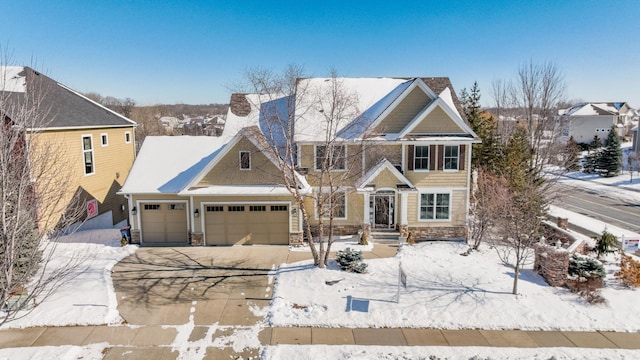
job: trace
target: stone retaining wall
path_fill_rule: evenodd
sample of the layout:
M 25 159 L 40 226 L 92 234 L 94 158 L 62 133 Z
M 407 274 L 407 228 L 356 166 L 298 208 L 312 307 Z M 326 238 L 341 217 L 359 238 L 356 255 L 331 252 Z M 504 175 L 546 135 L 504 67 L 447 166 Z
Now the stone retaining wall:
M 550 286 L 565 286 L 568 274 L 569 260 L 570 253 L 565 249 L 545 244 L 537 244 L 534 246 L 535 256 L 534 270 L 542 276 Z

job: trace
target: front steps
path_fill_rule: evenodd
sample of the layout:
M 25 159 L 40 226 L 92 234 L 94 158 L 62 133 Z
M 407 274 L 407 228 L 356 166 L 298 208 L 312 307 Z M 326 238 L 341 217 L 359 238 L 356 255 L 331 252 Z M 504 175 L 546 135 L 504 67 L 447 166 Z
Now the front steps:
M 399 242 L 400 233 L 396 231 L 372 231 L 369 236 L 371 240 L 375 243 L 384 244 L 398 244 Z

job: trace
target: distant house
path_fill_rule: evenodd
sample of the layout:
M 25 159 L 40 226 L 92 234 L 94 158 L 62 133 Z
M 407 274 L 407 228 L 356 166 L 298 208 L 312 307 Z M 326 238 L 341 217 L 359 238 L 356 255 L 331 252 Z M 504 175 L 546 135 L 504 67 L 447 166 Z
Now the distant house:
M 336 138 L 329 150 L 322 140 L 324 127 L 323 112 L 310 94 L 324 94 L 332 79 L 313 78 L 297 80 L 299 99 L 294 105 L 287 96 L 273 98 L 256 94 L 232 94 L 224 131 L 220 137 L 193 136 L 147 137 L 128 178 L 120 192 L 128 197 L 131 209 L 132 238 L 144 244 L 225 245 L 252 244 L 286 244 L 302 240 L 303 224 L 300 206 L 287 187 L 295 177 L 298 191 L 305 196 L 305 205 L 313 232 L 328 210 L 333 213 L 336 234 L 356 234 L 360 231 L 381 230 L 406 236 L 411 232 L 418 238 L 446 239 L 466 237 L 471 184 L 470 169 L 472 144 L 481 141 L 461 116 L 455 93 L 448 78 L 343 78 L 338 80 L 355 99 L 358 110 L 344 120 L 336 131 Z M 282 149 L 290 144 L 273 124 L 294 113 L 294 124 L 288 123 L 284 128 L 292 127 L 297 173 L 284 175 L 281 168 L 286 161 L 268 147 Z M 327 190 L 320 181 L 324 169 L 341 179 L 325 212 L 320 213 L 316 202 Z M 322 162 L 327 151 L 332 154 L 331 165 Z
M 613 125 L 621 138 L 630 136 L 634 121 L 637 122 L 638 116 L 636 110 L 630 107 L 628 103 L 624 102 L 593 102 L 589 103 L 579 103 L 565 110 L 560 112 L 558 120 L 561 136 L 565 139 L 572 137 L 578 143 L 591 143 L 596 135 L 604 142 Z
M 632 151 L 636 153 L 636 154 L 639 152 L 640 148 L 640 144 L 639 127 L 637 124 L 636 126 L 632 128 Z
M 55 183 L 44 184 L 36 182 L 35 187 L 39 193 L 47 192 L 55 194 L 56 199 L 40 198 L 39 211 L 54 215 L 50 219 L 58 219 L 63 216 L 71 199 L 78 194 L 84 203 L 86 210 L 82 220 L 86 220 L 83 228 L 110 227 L 127 219 L 127 200 L 116 194 L 126 179 L 135 157 L 134 136 L 135 123 L 58 82 L 28 67 L 0 67 L 3 79 L 0 83 L 0 92 L 4 101 L 0 102 L 0 111 L 10 123 L 25 115 L 19 112 L 26 108 L 17 104 L 33 104 L 43 111 L 32 116 L 38 119 L 31 125 L 26 125 L 25 136 L 28 145 L 30 161 L 41 165 L 39 170 L 32 167 L 31 171 L 41 171 L 53 179 L 59 178 Z M 53 227 L 58 225 L 50 223 L 42 226 Z M 44 156 L 45 161 L 33 161 Z

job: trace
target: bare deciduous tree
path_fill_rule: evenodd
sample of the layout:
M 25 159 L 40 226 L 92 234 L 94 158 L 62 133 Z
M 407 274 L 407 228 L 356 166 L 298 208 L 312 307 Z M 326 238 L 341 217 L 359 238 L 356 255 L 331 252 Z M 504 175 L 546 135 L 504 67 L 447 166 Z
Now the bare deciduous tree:
M 530 138 L 530 146 L 533 152 L 532 161 L 532 168 L 539 170 L 550 162 L 553 155 L 557 153 L 556 140 L 559 134 L 556 128 L 554 115 L 558 105 L 564 100 L 566 85 L 561 71 L 554 63 L 546 62 L 539 64 L 531 61 L 520 66 L 516 79 L 512 87 L 512 95 L 514 104 L 523 111 Z
M 79 257 L 73 257 L 61 266 L 49 267 L 56 245 L 56 240 L 63 230 L 80 220 L 83 208 L 79 192 L 74 195 L 72 173 L 65 159 L 63 147 L 40 132 L 52 118 L 54 110 L 43 105 L 43 99 L 47 94 L 47 84 L 38 81 L 33 72 L 24 71 L 25 68 L 8 66 L 8 58 L 3 58 L 0 70 L 0 164 L 0 324 L 23 317 L 67 280 L 69 275 L 78 265 Z M 31 81 L 24 81 L 27 76 L 35 76 Z
M 496 215 L 503 204 L 499 200 L 504 197 L 502 193 L 507 187 L 506 179 L 498 176 L 484 169 L 481 168 L 473 172 L 474 186 L 471 197 L 469 224 L 469 239 L 471 243 L 471 248 L 477 250 L 486 237 L 490 236 L 496 222 Z
M 497 205 L 494 219 L 496 226 L 496 234 L 499 240 L 496 248 L 499 257 L 503 263 L 513 266 L 514 270 L 514 278 L 512 291 L 514 295 L 518 294 L 518 280 L 522 267 L 529 263 L 533 254 L 533 245 L 540 240 L 542 223 L 544 214 L 542 212 L 544 198 L 540 192 L 540 187 L 531 180 L 516 187 L 508 185 L 506 181 L 496 182 L 494 192 Z
M 167 132 L 165 128 L 159 120 L 159 118 L 165 115 L 165 109 L 162 105 L 155 106 L 134 108 L 131 113 L 131 120 L 135 121 L 137 125 L 135 132 L 137 150 L 139 150 L 147 136 L 158 136 L 167 135 Z
M 261 109 L 261 117 L 267 119 L 261 129 L 269 144 L 268 151 L 280 161 L 281 179 L 297 203 L 300 213 L 303 218 L 304 230 L 315 264 L 320 267 L 326 266 L 333 238 L 334 221 L 342 199 L 344 187 L 354 174 L 358 163 L 352 159 L 360 159 L 360 151 L 346 151 L 347 147 L 352 148 L 353 144 L 346 145 L 338 140 L 338 132 L 347 122 L 354 119 L 357 114 L 355 95 L 348 93 L 334 70 L 325 85 L 320 87 L 311 86 L 305 79 L 302 68 L 291 64 L 281 75 L 266 69 L 252 69 L 247 72 L 246 79 L 251 93 L 260 94 L 260 103 L 253 105 Z M 305 117 L 312 108 L 321 111 L 321 125 L 317 133 L 318 145 L 324 149 L 316 160 L 318 164 L 318 171 L 311 175 L 318 190 L 313 199 L 315 213 L 318 218 L 317 238 L 313 234 L 309 209 L 306 204 L 308 199 L 314 195 L 302 192 L 302 183 L 307 181 L 297 172 L 298 160 L 297 142 L 294 138 L 294 124 L 300 119 Z M 340 171 L 335 171 L 338 166 Z

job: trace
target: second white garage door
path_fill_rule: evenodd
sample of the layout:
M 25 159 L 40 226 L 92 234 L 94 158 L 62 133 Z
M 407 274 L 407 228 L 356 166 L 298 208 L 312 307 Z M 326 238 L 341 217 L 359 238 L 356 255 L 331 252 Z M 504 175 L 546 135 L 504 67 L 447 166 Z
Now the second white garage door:
M 278 244 L 286 245 L 289 241 L 289 206 L 285 204 L 222 204 L 218 205 L 206 205 L 204 209 L 205 217 L 205 236 L 207 245 L 223 245 Z

